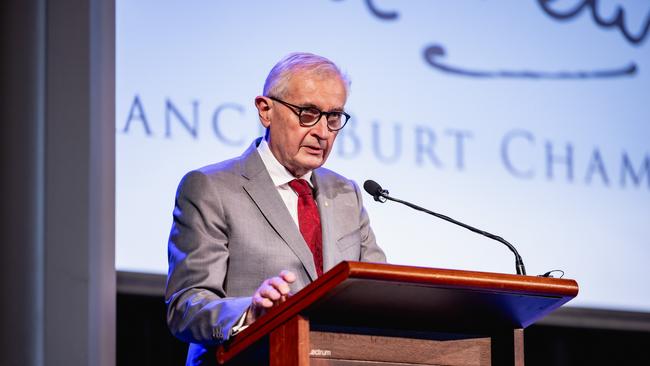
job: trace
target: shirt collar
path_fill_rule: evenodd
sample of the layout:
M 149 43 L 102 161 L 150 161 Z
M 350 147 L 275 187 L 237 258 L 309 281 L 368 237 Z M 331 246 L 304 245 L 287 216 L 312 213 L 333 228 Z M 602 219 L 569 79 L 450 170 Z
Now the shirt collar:
M 257 150 L 275 186 L 278 187 L 285 185 L 296 178 L 281 164 L 273 154 L 267 141 L 263 138 L 259 144 Z M 311 181 L 312 171 L 309 171 L 298 179 L 305 179 L 312 188 L 314 187 Z

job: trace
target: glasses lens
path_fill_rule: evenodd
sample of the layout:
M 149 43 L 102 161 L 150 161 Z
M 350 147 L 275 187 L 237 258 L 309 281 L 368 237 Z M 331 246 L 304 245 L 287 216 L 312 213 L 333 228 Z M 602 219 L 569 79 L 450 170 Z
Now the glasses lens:
M 300 114 L 300 123 L 304 125 L 311 125 L 316 123 L 320 116 L 320 111 L 316 109 L 312 108 L 306 108 L 308 109 L 303 109 Z
M 341 113 L 330 113 L 327 119 L 328 127 L 332 130 L 338 130 L 342 128 L 345 124 L 347 121 L 347 116 Z

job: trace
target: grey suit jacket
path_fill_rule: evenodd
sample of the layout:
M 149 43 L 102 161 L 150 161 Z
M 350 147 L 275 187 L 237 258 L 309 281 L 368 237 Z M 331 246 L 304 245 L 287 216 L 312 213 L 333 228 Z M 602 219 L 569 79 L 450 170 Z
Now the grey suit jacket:
M 297 274 L 297 281 L 290 287 L 296 292 L 317 278 L 312 254 L 275 187 L 256 149 L 259 138 L 240 157 L 190 172 L 182 180 L 177 191 L 171 232 L 168 247 L 169 268 L 166 291 L 167 323 L 172 333 L 181 340 L 191 343 L 187 364 L 203 364 L 214 357 L 214 346 L 228 339 L 231 335 L 233 327 L 251 303 L 251 296 L 265 279 L 279 274 L 281 270 L 288 269 Z M 377 245 L 362 202 L 360 190 L 355 183 L 327 169 L 319 168 L 314 171 L 312 177 L 322 224 L 324 272 L 344 260 L 385 262 L 385 255 Z

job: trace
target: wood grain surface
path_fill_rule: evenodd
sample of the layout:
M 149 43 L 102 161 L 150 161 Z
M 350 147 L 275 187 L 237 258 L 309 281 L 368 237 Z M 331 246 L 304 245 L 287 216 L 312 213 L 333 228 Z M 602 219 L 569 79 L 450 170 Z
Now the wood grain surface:
M 496 273 L 442 269 L 355 262 L 342 262 L 279 306 L 273 309 L 227 343 L 217 349 L 217 361 L 222 364 L 264 337 L 296 315 L 302 314 L 315 324 L 332 324 L 337 326 L 372 327 L 385 330 L 446 331 L 464 331 L 473 329 L 480 333 L 489 333 L 495 328 L 509 329 L 524 328 L 576 296 L 578 292 L 578 286 L 575 280 Z

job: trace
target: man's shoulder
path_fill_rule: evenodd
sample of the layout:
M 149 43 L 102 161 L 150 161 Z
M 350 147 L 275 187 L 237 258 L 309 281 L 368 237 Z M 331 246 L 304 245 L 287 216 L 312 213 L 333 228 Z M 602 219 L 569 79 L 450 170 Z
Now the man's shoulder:
M 242 179 L 242 175 L 244 160 L 242 156 L 215 163 L 188 171 L 182 178 L 179 184 L 177 194 L 187 190 L 195 190 L 202 191 L 208 188 L 213 189 L 216 187 L 227 187 L 239 184 L 239 180 Z
M 225 179 L 236 176 L 240 170 L 241 163 L 239 158 L 234 158 L 228 160 L 204 166 L 190 171 L 185 174 L 181 180 L 181 185 L 186 184 L 190 181 L 201 180 L 209 180 L 207 181 Z
M 242 155 L 195 169 L 187 173 L 185 177 L 196 175 L 204 176 L 211 180 L 217 180 L 225 178 L 239 177 L 249 168 L 257 166 L 254 162 L 255 162 L 256 149 L 255 151 L 257 141 L 255 141 Z
M 195 172 L 211 177 L 216 177 L 226 175 L 238 174 L 241 172 L 242 162 L 242 156 L 207 165 L 194 170 Z
M 342 181 L 351 182 L 353 181 L 344 176 L 327 168 L 323 167 L 320 167 L 316 169 L 315 168 L 314 172 L 324 179 L 328 179 Z
M 346 187 L 347 189 L 358 190 L 358 187 L 355 181 L 329 169 L 322 167 L 315 169 L 314 172 L 317 176 L 320 183 L 341 188 L 342 187 Z

